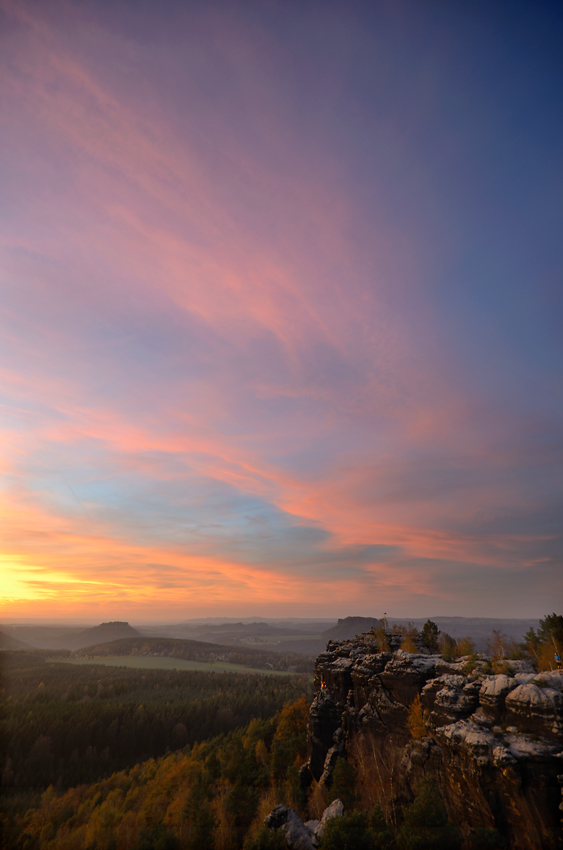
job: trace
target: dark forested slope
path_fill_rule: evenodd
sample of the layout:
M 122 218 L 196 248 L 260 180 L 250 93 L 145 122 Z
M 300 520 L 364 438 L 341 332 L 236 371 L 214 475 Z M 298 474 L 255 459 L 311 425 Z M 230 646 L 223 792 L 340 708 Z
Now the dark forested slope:
M 160 670 L 139 670 L 91 665 L 78 666 L 48 661 L 42 653 L 2 652 L 3 681 L 1 695 L 3 722 L 3 788 L 56 785 L 60 787 L 92 781 L 151 757 L 201 741 L 247 723 L 253 718 L 269 718 L 286 702 L 310 691 L 309 678 L 265 676 L 236 673 L 213 673 Z

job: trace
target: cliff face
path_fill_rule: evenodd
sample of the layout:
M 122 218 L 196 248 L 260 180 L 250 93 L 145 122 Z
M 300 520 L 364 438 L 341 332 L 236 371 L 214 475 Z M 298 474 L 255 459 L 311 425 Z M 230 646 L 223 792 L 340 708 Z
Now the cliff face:
M 311 706 L 309 725 L 310 762 L 301 770 L 304 784 L 313 779 L 329 785 L 332 766 L 339 755 L 346 755 L 356 766 L 358 781 L 366 807 L 379 802 L 391 823 L 400 819 L 401 808 L 412 800 L 421 778 L 430 777 L 439 789 L 451 820 L 467 832 L 478 825 L 498 829 L 507 839 L 510 850 L 550 850 L 563 847 L 560 817 L 561 789 L 557 776 L 563 773 L 563 671 L 535 674 L 522 662 L 508 662 L 510 675 L 483 675 L 484 662 L 468 665 L 468 658 L 449 664 L 437 656 L 396 652 L 378 653 L 375 640 L 367 635 L 339 643 L 330 642 L 325 653 L 318 657 L 315 670 L 316 696 Z M 419 694 L 419 712 L 411 705 Z M 412 717 L 418 714 L 418 726 L 413 726 Z

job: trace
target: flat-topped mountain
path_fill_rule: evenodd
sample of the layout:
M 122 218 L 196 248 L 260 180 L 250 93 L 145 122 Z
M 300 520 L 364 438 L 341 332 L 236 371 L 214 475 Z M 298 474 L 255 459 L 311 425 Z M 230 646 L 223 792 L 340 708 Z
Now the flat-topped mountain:
M 325 642 L 331 640 L 340 641 L 355 638 L 357 635 L 368 632 L 371 628 L 379 628 L 382 620 L 372 617 L 349 616 L 338 620 L 337 624 L 323 632 L 322 637 Z
M 118 621 L 114 621 L 101 624 L 97 626 L 84 630 L 70 638 L 66 648 L 71 649 L 81 649 L 90 646 L 110 642 L 127 638 L 134 638 L 141 637 L 140 632 L 131 626 L 128 622 Z

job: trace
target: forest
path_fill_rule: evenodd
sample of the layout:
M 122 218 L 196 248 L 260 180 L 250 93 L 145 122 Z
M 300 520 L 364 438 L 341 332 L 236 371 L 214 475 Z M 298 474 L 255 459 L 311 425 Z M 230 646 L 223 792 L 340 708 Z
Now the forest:
M 50 783 L 61 787 L 93 781 L 149 758 L 154 758 L 247 724 L 252 718 L 270 718 L 285 702 L 310 693 L 309 679 L 298 677 L 256 676 L 238 673 L 212 673 L 152 670 L 142 672 L 125 668 L 92 665 L 76 666 L 48 661 L 41 652 L 10 652 L 2 654 L 6 683 L 2 690 L 5 765 L 3 786 L 47 787 Z
M 328 823 L 320 850 L 375 850 L 395 847 L 401 850 L 425 846 L 454 850 L 461 848 L 460 830 L 448 822 L 443 805 L 432 787 L 422 787 L 399 829 L 385 822 L 380 807 L 364 812 L 353 766 L 342 759 L 337 763 L 330 792 L 315 785 L 307 798 L 300 786 L 298 768 L 306 758 L 308 710 L 311 696 L 308 681 L 268 678 L 152 671 L 138 683 L 130 671 L 65 668 L 28 655 L 10 659 L 10 700 L 3 694 L 4 701 L 30 709 L 10 728 L 7 740 L 11 753 L 4 774 L 3 846 L 8 850 L 250 850 L 281 850 L 286 847 L 284 835 L 269 831 L 263 824 L 265 815 L 280 802 L 318 819 L 330 801 L 340 796 L 347 808 L 344 817 Z M 173 748 L 159 758 L 147 757 L 145 709 L 160 729 L 171 728 Z M 112 740 L 100 761 L 91 757 L 108 740 L 94 714 L 80 710 L 108 699 L 116 713 L 106 733 Z M 130 750 L 116 748 L 130 767 L 114 771 L 114 747 L 122 732 Z M 41 711 L 55 700 L 75 707 L 75 713 L 55 719 L 56 712 Z M 205 721 L 205 712 L 186 713 L 192 702 L 214 710 L 216 727 Z M 490 829 L 474 837 L 489 844 L 472 843 L 469 847 L 500 847 Z M 20 764 L 23 771 L 38 770 L 35 787 L 27 785 L 16 771 Z M 80 756 L 71 755 L 68 771 L 64 765 L 69 746 L 87 747 Z M 412 838 L 428 836 L 428 831 L 439 844 L 412 844 Z M 178 734 L 199 740 L 179 747 Z M 35 712 L 45 725 L 27 726 Z M 100 672 L 113 674 L 100 684 Z M 83 774 L 74 763 L 84 761 Z M 129 706 L 129 713 L 120 714 L 122 706 Z M 60 767 L 63 773 L 51 781 Z M 64 725 L 70 740 L 65 742 Z
M 423 784 L 399 823 L 387 824 L 379 807 L 365 810 L 353 763 L 338 759 L 330 789 L 314 784 L 305 795 L 297 772 L 307 755 L 307 718 L 312 694 L 311 677 L 130 669 L 92 664 L 76 666 L 54 661 L 48 652 L 8 651 L 2 653 L 2 751 L 5 755 L 2 776 L 2 846 L 8 850 L 214 850 L 279 850 L 286 845 L 283 835 L 269 831 L 263 825 L 265 815 L 280 802 L 295 808 L 304 818 L 319 818 L 327 805 L 338 796 L 345 804 L 345 816 L 328 823 L 319 850 L 433 850 L 503 849 L 503 838 L 494 830 L 477 827 L 465 840 L 456 826 L 450 823 L 436 789 Z M 499 672 L 510 653 L 534 659 L 537 669 L 553 663 L 553 646 L 559 647 L 563 634 L 563 616 L 550 615 L 526 635 L 526 643 L 518 647 L 495 631 L 491 639 L 493 672 Z M 450 658 L 471 649 L 467 641 L 456 642 L 428 621 L 421 633 L 395 629 L 407 647 L 411 640 Z

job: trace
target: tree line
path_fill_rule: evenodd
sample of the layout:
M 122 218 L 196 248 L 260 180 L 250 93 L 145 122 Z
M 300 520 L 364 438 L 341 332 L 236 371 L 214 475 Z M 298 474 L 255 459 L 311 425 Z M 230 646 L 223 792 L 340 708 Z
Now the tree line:
M 81 657 L 136 656 L 149 656 L 153 655 L 164 656 L 180 659 L 212 663 L 218 660 L 255 668 L 312 673 L 314 665 L 314 658 L 291 652 L 279 652 L 250 648 L 241 648 L 183 639 L 138 637 L 140 638 L 124 638 L 92 646 L 77 651 L 72 654 Z
M 536 670 L 540 672 L 560 667 L 563 654 L 563 616 L 554 613 L 540 619 L 537 631 L 531 628 L 526 632 L 523 641 L 519 643 L 494 628 L 487 644 L 487 653 L 490 658 L 490 672 L 495 673 L 506 672 L 503 666 L 503 661 L 525 659 L 531 661 Z M 371 631 L 376 638 L 381 652 L 389 649 L 389 635 L 402 635 L 401 647 L 407 652 L 416 652 L 422 649 L 431 653 L 441 654 L 445 661 L 454 661 L 462 657 L 476 655 L 474 641 L 469 637 L 456 639 L 447 633 L 441 632 L 434 621 L 427 620 L 420 632 L 413 625 L 407 626 L 394 624 L 390 629 L 386 621 L 382 621 L 382 626 Z

